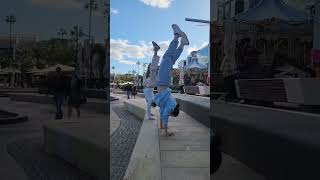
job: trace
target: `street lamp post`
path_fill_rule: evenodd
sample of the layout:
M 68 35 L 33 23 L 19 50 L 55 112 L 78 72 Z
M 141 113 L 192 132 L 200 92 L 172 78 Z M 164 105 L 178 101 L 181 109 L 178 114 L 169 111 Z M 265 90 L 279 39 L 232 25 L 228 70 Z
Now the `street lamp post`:
M 10 16 L 6 16 L 6 20 L 5 20 L 8 25 L 9 23 L 9 45 L 10 53 L 11 57 L 10 58 L 9 67 L 12 68 L 13 62 L 14 57 L 13 56 L 12 38 L 12 27 L 13 25 L 16 21 L 16 17 L 13 15 L 8 15 Z M 13 86 L 14 80 L 14 72 L 12 72 L 11 79 L 10 87 L 11 86 Z
M 113 74 L 113 84 L 115 81 L 115 66 L 112 66 Z

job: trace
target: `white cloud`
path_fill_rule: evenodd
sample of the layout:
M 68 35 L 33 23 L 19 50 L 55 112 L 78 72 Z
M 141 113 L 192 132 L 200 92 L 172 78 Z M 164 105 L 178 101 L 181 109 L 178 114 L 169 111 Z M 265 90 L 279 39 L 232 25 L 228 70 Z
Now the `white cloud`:
M 51 7 L 56 8 L 83 8 L 86 1 L 80 0 L 31 0 L 32 3 L 36 5 Z
M 120 13 L 119 10 L 111 8 L 110 10 L 111 14 L 112 14 L 116 15 Z
M 119 60 L 119 63 L 130 65 L 136 65 L 136 62 L 127 60 Z
M 144 3 L 145 3 L 145 4 L 153 7 L 164 8 L 169 8 L 171 5 L 172 0 L 139 0 Z
M 209 43 L 208 42 L 204 42 L 202 45 L 198 46 L 189 47 L 187 50 L 188 55 L 189 54 L 193 51 L 197 51 L 207 46 L 208 46 Z
M 110 53 L 111 59 L 113 59 L 119 62 L 120 63 L 127 64 L 131 65 L 136 63 L 133 61 L 127 60 L 128 58 L 133 59 L 138 59 L 136 60 L 147 58 L 151 58 L 153 55 L 153 50 L 152 43 L 150 42 L 146 43 L 145 41 L 141 41 L 140 43 L 136 44 L 130 44 L 128 40 L 116 39 L 111 39 L 110 42 Z M 167 49 L 169 45 L 169 41 L 160 41 L 162 42 L 158 42 L 158 43 L 161 48 L 161 49 L 158 53 L 159 56 L 162 56 Z

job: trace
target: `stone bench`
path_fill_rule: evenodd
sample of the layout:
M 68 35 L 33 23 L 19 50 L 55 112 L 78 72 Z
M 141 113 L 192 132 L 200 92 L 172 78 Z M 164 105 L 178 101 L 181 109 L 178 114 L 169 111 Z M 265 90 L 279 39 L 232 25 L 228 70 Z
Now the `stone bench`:
M 222 138 L 222 150 L 227 154 L 237 159 L 268 179 L 278 180 L 291 179 L 320 179 L 318 166 L 315 165 L 320 161 L 320 115 L 316 114 L 296 112 L 292 111 L 248 105 L 244 105 L 232 103 L 228 103 L 216 101 L 212 105 L 215 111 L 211 111 L 211 120 L 213 127 Z
M 108 136 L 109 136 L 108 126 L 109 121 L 105 120 L 95 121 L 94 123 L 91 121 L 71 122 L 73 121 L 55 121 L 47 123 L 43 126 L 44 140 L 44 147 L 46 152 L 57 156 L 72 164 L 82 170 L 91 174 L 99 179 L 103 180 L 108 179 L 110 174 L 109 171 L 110 167 L 109 162 L 110 159 L 109 154 L 110 153 L 109 148 Z

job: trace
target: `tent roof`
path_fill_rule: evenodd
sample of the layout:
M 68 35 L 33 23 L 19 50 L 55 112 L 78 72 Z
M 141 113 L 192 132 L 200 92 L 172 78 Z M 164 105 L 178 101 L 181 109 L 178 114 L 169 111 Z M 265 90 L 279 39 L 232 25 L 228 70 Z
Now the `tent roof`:
M 256 6 L 244 12 L 239 14 L 233 18 L 236 20 L 247 22 L 253 22 L 262 21 L 262 20 L 275 18 L 290 23 L 303 23 L 308 21 L 308 17 L 307 16 L 304 12 L 297 10 L 292 7 L 288 6 L 286 3 L 281 0 L 261 0 Z
M 21 73 L 21 71 L 15 68 L 14 68 L 6 67 L 8 68 L 0 69 L 0 73 L 2 74 L 6 74 L 14 72 L 17 73 Z
M 75 68 L 70 66 L 60 64 L 56 64 L 56 65 L 40 70 L 36 71 L 33 71 L 33 73 L 46 73 L 55 72 L 57 67 L 60 67 L 61 68 L 63 72 L 71 72 L 75 70 Z
M 34 73 L 39 71 L 41 70 L 36 67 L 32 67 L 32 69 L 28 70 L 27 74 L 28 73 Z

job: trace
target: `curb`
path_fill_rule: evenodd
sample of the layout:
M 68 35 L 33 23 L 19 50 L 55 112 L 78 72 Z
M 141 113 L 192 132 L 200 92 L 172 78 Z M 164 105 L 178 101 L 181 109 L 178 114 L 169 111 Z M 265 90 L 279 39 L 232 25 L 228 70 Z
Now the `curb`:
M 138 137 L 133 151 L 131 157 L 127 170 L 124 177 L 124 180 L 161 180 L 161 175 L 160 152 L 160 147 L 159 142 L 160 144 L 158 125 L 157 120 L 151 121 L 145 118 L 145 109 L 142 107 L 132 102 L 125 101 L 124 104 L 125 108 L 131 113 L 135 115 L 140 119 L 143 120 L 142 126 L 141 126 L 139 135 Z

